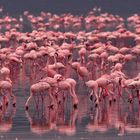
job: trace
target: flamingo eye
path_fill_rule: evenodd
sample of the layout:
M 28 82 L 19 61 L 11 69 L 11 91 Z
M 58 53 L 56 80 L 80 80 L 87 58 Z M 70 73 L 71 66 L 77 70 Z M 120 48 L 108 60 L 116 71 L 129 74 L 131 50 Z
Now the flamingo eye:
M 62 78 L 61 77 L 57 77 L 57 81 L 62 81 Z

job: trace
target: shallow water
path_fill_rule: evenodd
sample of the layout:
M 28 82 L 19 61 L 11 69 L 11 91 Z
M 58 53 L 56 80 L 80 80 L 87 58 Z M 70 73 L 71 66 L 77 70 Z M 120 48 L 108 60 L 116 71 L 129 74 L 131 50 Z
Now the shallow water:
M 42 109 L 41 98 L 39 101 L 39 108 L 37 111 L 34 105 L 35 105 L 33 99 L 31 102 L 28 111 L 25 111 L 24 106 L 25 102 L 29 95 L 29 88 L 31 78 L 29 78 L 29 73 L 24 74 L 18 74 L 14 81 L 13 93 L 17 96 L 17 104 L 16 108 L 12 108 L 11 103 L 6 110 L 5 108 L 5 114 L 1 115 L 0 128 L 0 139 L 13 139 L 17 140 L 24 139 L 47 139 L 51 140 L 58 139 L 79 139 L 83 140 L 90 139 L 106 139 L 104 140 L 115 139 L 139 139 L 140 135 L 140 107 L 137 100 L 135 99 L 132 104 L 129 104 L 125 98 L 125 93 L 124 95 L 124 99 L 120 98 L 117 102 L 113 102 L 110 107 L 107 100 L 100 103 L 99 108 L 95 108 L 94 104 L 89 100 L 89 90 L 85 87 L 81 81 L 77 83 L 76 92 L 80 101 L 77 110 L 73 110 L 71 102 L 69 97 L 63 102 L 59 105 L 57 109 L 52 110 L 47 107 L 49 103 L 48 97 L 47 95 L 44 103 L 43 110 Z M 126 68 L 129 75 L 133 76 L 137 75 L 139 69 L 135 70 L 134 64 L 127 64 Z

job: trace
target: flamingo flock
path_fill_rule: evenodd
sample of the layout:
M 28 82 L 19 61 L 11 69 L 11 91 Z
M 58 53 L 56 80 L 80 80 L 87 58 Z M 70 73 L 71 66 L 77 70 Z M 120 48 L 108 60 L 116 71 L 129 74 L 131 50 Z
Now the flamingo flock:
M 36 109 L 38 109 L 39 103 L 40 96 L 44 106 L 46 95 L 48 95 L 49 101 L 48 107 L 52 109 L 52 110 L 59 106 L 63 101 L 67 101 L 68 95 L 74 109 L 82 107 L 77 105 L 82 101 L 78 99 L 78 93 L 77 88 L 81 90 L 89 89 L 90 93 L 86 92 L 87 99 L 90 99 L 95 108 L 99 108 L 103 102 L 111 106 L 113 102 L 122 100 L 132 104 L 135 102 L 140 102 L 140 79 L 139 66 L 140 44 L 140 16 L 136 14 L 125 19 L 117 15 L 110 14 L 106 12 L 102 12 L 100 8 L 95 8 L 85 15 L 74 15 L 70 13 L 61 14 L 59 15 L 46 12 L 42 12 L 37 16 L 32 15 L 29 11 L 25 11 L 23 14 L 16 18 L 6 15 L 2 15 L 0 19 L 0 93 L 1 97 L 0 102 L 0 110 L 3 110 L 9 104 L 11 97 L 14 108 L 16 105 L 16 97 L 12 90 L 14 85 L 17 81 L 17 77 L 19 76 L 21 81 L 29 78 L 30 91 L 23 107 L 26 111 L 29 109 L 31 100 L 34 99 Z M 25 31 L 24 23 L 27 23 L 31 31 Z M 132 75 L 129 71 L 137 71 Z M 31 123 L 31 125 L 33 120 L 29 119 Z

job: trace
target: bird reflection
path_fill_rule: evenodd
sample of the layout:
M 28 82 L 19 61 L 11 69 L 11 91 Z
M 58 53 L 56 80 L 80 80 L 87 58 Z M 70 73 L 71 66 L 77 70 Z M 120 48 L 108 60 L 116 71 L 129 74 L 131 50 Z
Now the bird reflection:
M 31 117 L 28 111 L 25 111 L 26 115 L 27 118 L 30 124 L 30 129 L 32 133 L 39 134 L 43 134 L 48 132 L 52 130 L 55 130 L 56 128 L 56 109 L 50 109 L 45 113 L 49 113 L 47 114 L 48 116 L 47 118 L 46 114 L 42 114 L 41 120 L 38 116 L 36 119 L 36 116 Z
M 126 114 L 125 123 L 125 124 L 124 128 L 125 132 L 130 134 L 131 133 L 140 133 L 140 105 L 137 109 L 132 105 L 130 105 L 129 110 Z
M 86 127 L 86 128 L 89 132 L 93 132 L 106 133 L 110 130 L 112 129 L 116 129 L 118 133 L 118 136 L 122 136 L 127 134 L 130 133 L 140 133 L 140 107 L 139 107 L 136 109 L 133 104 L 129 104 L 128 106 L 125 106 L 117 102 L 115 103 L 114 103 L 110 106 L 100 106 L 99 108 L 95 108 L 95 110 L 92 110 L 91 114 L 90 112 L 90 121 Z
M 59 133 L 64 134 L 70 136 L 75 135 L 76 131 L 76 126 L 75 125 L 77 118 L 78 114 L 78 110 L 76 109 L 75 109 L 70 112 L 70 116 L 68 117 L 70 117 L 69 121 L 66 119 L 64 118 L 67 118 L 64 113 L 64 112 L 62 108 L 58 111 L 63 111 L 63 113 L 59 113 L 58 117 L 59 119 L 57 123 L 57 125 L 56 129 Z
M 5 110 L 3 111 L 5 112 L 1 111 L 0 112 L 0 133 L 4 132 L 8 132 L 12 129 L 13 121 L 14 120 L 12 120 L 16 113 L 16 108 L 12 108 L 12 110 L 9 115 L 9 111 Z
M 77 118 L 77 114 L 78 110 L 75 109 L 70 112 L 70 116 L 66 116 L 64 112 L 64 106 L 62 102 L 58 107 L 51 109 L 53 108 L 47 108 L 46 111 L 42 113 L 42 117 L 41 118 L 36 114 L 38 113 L 39 115 L 39 112 L 35 113 L 35 115 L 32 117 L 29 113 L 28 111 L 25 111 L 27 119 L 28 119 L 30 125 L 30 129 L 32 133 L 39 134 L 43 134 L 47 133 L 51 131 L 56 131 L 62 134 L 70 135 L 74 135 L 76 132 L 75 122 Z M 68 117 L 70 117 L 70 119 L 68 123 L 66 122 L 68 121 L 64 119 Z
M 106 110 L 102 110 L 102 108 L 96 108 L 94 113 L 93 111 L 90 115 L 91 122 L 90 120 L 90 122 L 86 127 L 89 132 L 97 132 L 104 133 L 108 131 L 108 116 L 106 115 L 108 115 Z
M 86 126 L 87 131 L 93 133 L 97 132 L 100 133 L 107 133 L 112 129 L 116 130 L 118 136 L 121 136 L 132 133 L 140 133 L 140 107 L 136 109 L 135 105 L 132 104 L 124 105 L 122 103 L 115 101 L 117 102 L 112 103 L 112 105 L 101 105 L 97 108 L 93 108 L 90 113 L 90 120 L 88 124 Z M 76 127 L 76 122 L 77 120 L 81 122 L 81 121 L 78 117 L 78 109 L 66 108 L 65 107 L 64 102 L 61 102 L 58 106 L 52 109 L 53 108 L 46 108 L 42 114 L 41 118 L 39 112 L 35 112 L 35 115 L 31 116 L 27 110 L 26 112 L 26 116 L 29 122 L 31 132 L 37 134 L 45 134 L 54 131 L 60 134 L 65 134 L 63 135 L 71 136 L 75 135 L 77 130 Z

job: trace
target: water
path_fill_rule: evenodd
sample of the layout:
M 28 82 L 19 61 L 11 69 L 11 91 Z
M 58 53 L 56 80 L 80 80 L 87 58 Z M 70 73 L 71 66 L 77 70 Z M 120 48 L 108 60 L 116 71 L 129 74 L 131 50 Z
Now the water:
M 140 4 L 139 0 L 122 0 L 114 0 L 110 1 L 106 0 L 102 1 L 102 0 L 66 0 L 68 1 L 63 0 L 59 1 L 55 0 L 44 0 L 38 1 L 30 0 L 26 1 L 12 0 L 13 1 L 5 0 L 0 0 L 0 5 L 3 5 L 6 14 L 7 13 L 14 15 L 18 14 L 18 15 L 23 13 L 23 11 L 28 10 L 32 13 L 38 13 L 43 10 L 44 11 L 52 12 L 53 13 L 58 14 L 62 13 L 66 13 L 71 12 L 69 13 L 77 14 L 82 15 L 80 14 L 85 14 L 91 10 L 94 8 L 92 7 L 101 7 L 103 11 L 108 12 L 113 14 L 117 14 L 122 16 L 126 18 L 126 16 L 129 16 L 135 13 L 139 13 L 139 10 Z
M 104 140 L 113 139 L 138 139 L 140 135 L 140 107 L 136 98 L 133 104 L 129 104 L 126 99 L 124 102 L 121 98 L 118 102 L 113 102 L 110 107 L 107 100 L 101 103 L 99 108 L 95 108 L 94 104 L 89 100 L 89 93 L 88 89 L 84 86 L 82 82 L 78 82 L 78 84 L 76 88 L 76 92 L 78 96 L 79 100 L 79 106 L 77 110 L 73 110 L 70 97 L 68 97 L 65 101 L 61 103 L 57 109 L 52 110 L 48 108 L 49 100 L 47 95 L 45 98 L 45 102 L 42 110 L 41 98 L 39 101 L 39 108 L 40 109 L 36 110 L 34 100 L 31 101 L 29 105 L 29 110 L 25 112 L 24 106 L 25 102 L 29 95 L 29 88 L 31 82 L 28 73 L 24 74 L 19 73 L 14 81 L 13 93 L 17 96 L 17 105 L 14 109 L 11 104 L 8 107 L 5 112 L 2 116 L 2 121 L 0 121 L 0 139 L 11 139 L 15 140 L 26 139 L 47 139 L 51 140 L 60 139 L 73 139 L 71 140 L 79 139 L 83 140 L 98 139 L 106 139 Z M 131 75 L 134 76 L 138 73 L 139 70 L 132 71 L 135 70 L 134 63 L 130 70 L 132 70 Z M 5 130 L 2 129 L 5 128 Z

